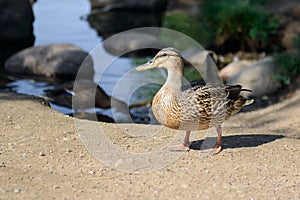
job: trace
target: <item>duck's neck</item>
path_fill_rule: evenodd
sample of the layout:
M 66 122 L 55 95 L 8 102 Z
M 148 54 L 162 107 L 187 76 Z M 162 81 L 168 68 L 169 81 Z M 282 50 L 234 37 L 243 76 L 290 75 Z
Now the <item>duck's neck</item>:
M 167 79 L 163 87 L 168 87 L 166 88 L 170 89 L 174 92 L 180 92 L 181 90 L 183 75 L 183 70 L 179 71 L 170 69 L 168 69 L 168 74 Z

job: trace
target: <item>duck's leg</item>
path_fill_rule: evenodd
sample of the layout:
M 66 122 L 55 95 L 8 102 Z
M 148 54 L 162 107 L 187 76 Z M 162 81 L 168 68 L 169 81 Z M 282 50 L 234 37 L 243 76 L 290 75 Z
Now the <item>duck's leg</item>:
M 217 142 L 213 147 L 213 149 L 212 154 L 214 155 L 220 153 L 222 150 L 222 128 L 223 127 L 219 126 L 217 128 L 218 137 L 217 138 Z
M 171 147 L 171 151 L 188 151 L 191 149 L 189 148 L 190 144 L 189 139 L 191 131 L 186 131 L 186 134 L 184 139 L 184 143 L 180 145 L 174 146 Z
M 186 131 L 186 135 L 185 136 L 183 145 L 185 146 L 187 151 L 189 151 L 190 150 L 189 145 L 190 147 L 190 143 L 189 139 L 191 131 Z

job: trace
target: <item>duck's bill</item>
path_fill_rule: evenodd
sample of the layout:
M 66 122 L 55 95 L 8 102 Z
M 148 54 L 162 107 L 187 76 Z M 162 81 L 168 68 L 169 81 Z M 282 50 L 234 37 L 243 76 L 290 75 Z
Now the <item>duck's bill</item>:
M 146 63 L 137 67 L 136 70 L 146 70 L 151 69 L 156 67 L 151 59 L 150 61 L 149 61 Z

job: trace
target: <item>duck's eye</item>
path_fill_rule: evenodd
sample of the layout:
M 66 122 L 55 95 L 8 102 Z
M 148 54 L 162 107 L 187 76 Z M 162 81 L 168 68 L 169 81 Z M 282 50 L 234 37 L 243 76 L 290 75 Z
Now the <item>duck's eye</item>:
M 163 53 L 162 56 L 167 56 L 167 53 Z

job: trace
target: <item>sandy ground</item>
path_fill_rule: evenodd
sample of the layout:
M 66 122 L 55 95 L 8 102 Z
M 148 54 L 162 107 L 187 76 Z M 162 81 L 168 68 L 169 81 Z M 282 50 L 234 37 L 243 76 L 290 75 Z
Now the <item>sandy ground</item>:
M 44 102 L 36 98 L 5 92 L 0 92 L 0 170 L 1 177 L 0 192 L 0 199 L 250 199 L 300 199 L 300 149 L 300 92 L 298 91 L 292 98 L 280 103 L 258 111 L 239 114 L 233 117 L 225 124 L 223 141 L 225 149 L 219 154 L 213 157 L 201 149 L 203 144 L 207 142 L 205 130 L 194 134 L 193 151 L 182 153 L 171 152 L 166 148 L 171 144 L 183 139 L 183 133 L 158 126 L 127 124 L 118 125 L 78 120 L 63 115 L 46 106 Z

